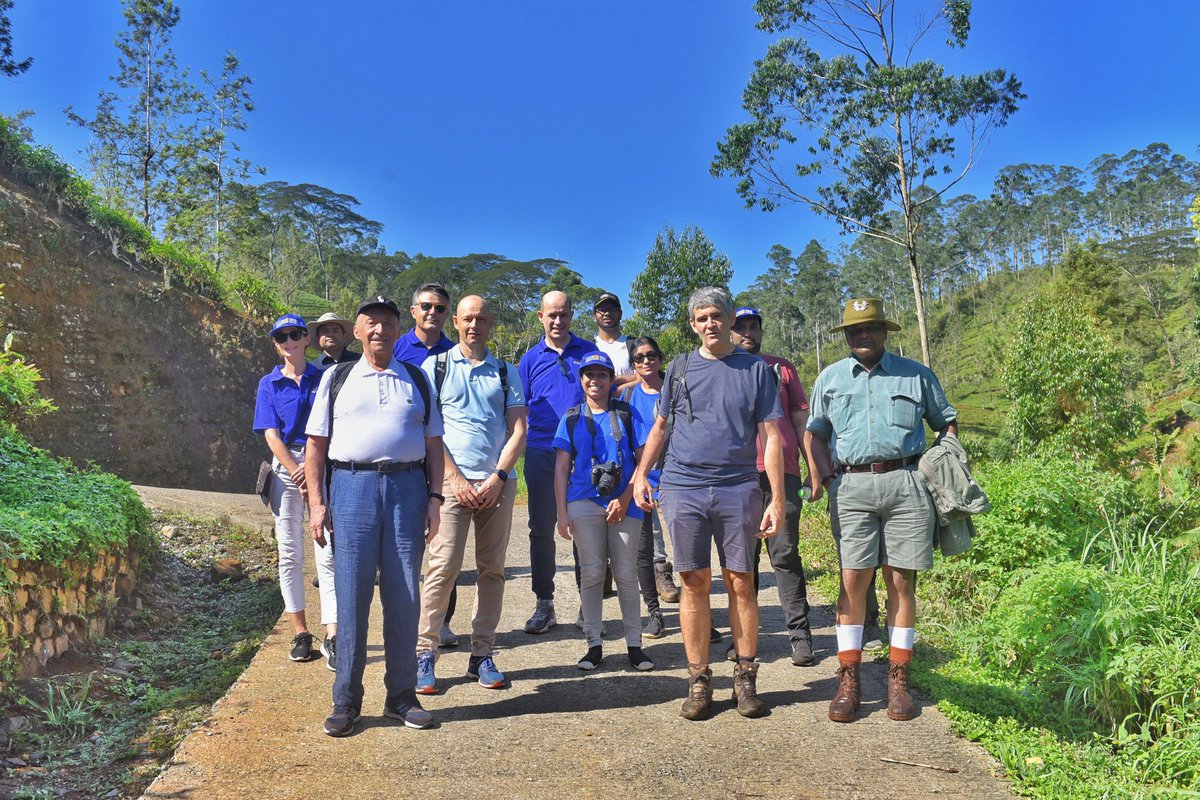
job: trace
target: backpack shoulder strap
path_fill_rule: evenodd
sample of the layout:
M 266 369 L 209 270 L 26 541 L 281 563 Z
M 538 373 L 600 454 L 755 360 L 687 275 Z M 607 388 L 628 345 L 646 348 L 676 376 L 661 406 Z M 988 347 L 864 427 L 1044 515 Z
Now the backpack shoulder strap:
M 334 406 L 337 396 L 345 382 L 350 371 L 357 361 L 337 363 L 332 369 L 332 375 L 330 385 L 328 405 L 327 431 L 330 438 L 333 430 Z
M 625 400 L 613 400 L 610 409 L 610 419 L 613 429 L 614 441 L 618 441 L 621 435 L 620 426 L 624 427 L 624 434 L 628 440 L 631 454 L 637 452 L 633 432 L 632 408 Z
M 426 427 L 429 423 L 431 408 L 431 390 L 424 372 L 419 368 L 407 362 L 399 362 L 407 372 L 411 380 L 416 386 L 424 405 L 423 423 Z
M 579 419 L 581 415 L 579 406 L 573 406 L 567 410 L 565 415 L 567 436 L 571 449 L 572 463 L 577 455 L 577 450 L 574 438 Z
M 442 406 L 442 388 L 446 377 L 449 355 L 447 351 L 436 356 L 435 361 L 435 387 L 437 391 L 439 410 Z

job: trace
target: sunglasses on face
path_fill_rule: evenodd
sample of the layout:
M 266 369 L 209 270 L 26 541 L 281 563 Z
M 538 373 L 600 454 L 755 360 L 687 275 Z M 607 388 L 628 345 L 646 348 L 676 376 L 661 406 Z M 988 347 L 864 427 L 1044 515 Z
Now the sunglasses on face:
M 657 353 L 642 353 L 634 356 L 632 360 L 636 364 L 640 364 L 648 361 L 657 360 L 661 360 L 661 354 Z
M 306 335 L 307 331 L 300 329 L 296 329 L 289 332 L 280 331 L 271 334 L 274 341 L 279 344 L 283 344 L 290 340 L 295 341 L 299 341 Z
M 421 310 L 427 312 L 432 308 L 438 313 L 446 313 L 447 309 L 447 306 L 443 304 L 436 304 L 428 302 L 421 302 L 417 305 Z

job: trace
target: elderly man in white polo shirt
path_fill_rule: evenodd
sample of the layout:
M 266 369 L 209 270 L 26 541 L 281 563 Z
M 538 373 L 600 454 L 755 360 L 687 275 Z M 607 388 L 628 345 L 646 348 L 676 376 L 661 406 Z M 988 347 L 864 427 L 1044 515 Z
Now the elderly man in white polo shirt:
M 352 733 L 361 713 L 368 619 L 377 570 L 382 608 L 386 698 L 383 713 L 417 729 L 430 726 L 433 717 L 420 706 L 415 693 L 417 620 L 419 611 L 419 578 L 426 540 L 438 534 L 443 476 L 442 420 L 426 378 L 418 368 L 395 361 L 391 353 L 400 329 L 399 307 L 385 297 L 375 296 L 358 307 L 354 330 L 365 351 L 361 360 L 335 366 L 324 373 L 308 420 L 306 462 L 312 536 L 324 545 L 327 529 L 332 531 L 335 589 L 338 600 L 339 654 L 333 691 L 333 710 L 323 726 L 327 734 L 340 737 Z M 326 464 L 331 470 L 326 504 Z
M 486 688 L 503 688 L 506 680 L 493 661 L 496 628 L 500 620 L 505 581 L 505 556 L 510 534 L 517 479 L 510 475 L 525 445 L 527 408 L 517 367 L 493 356 L 486 347 L 495 319 L 483 298 L 474 295 L 460 299 L 453 320 L 460 342 L 447 352 L 427 357 L 422 368 L 434 384 L 445 427 L 445 503 L 439 534 L 430 542 L 428 564 L 422 589 L 421 631 L 417 643 L 417 693 L 436 694 L 435 669 L 442 625 L 452 590 L 462 566 L 469 526 L 475 524 L 476 595 L 468 674 Z

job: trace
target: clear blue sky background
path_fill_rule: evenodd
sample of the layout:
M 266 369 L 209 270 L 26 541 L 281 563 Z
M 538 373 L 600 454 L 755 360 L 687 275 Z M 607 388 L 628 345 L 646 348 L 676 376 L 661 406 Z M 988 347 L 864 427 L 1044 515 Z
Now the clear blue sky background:
M 183 14 L 174 42 L 180 64 L 217 72 L 225 49 L 235 50 L 253 81 L 256 110 L 241 141 L 245 155 L 268 168 L 268 179 L 317 183 L 360 198 L 364 215 L 383 222 L 386 249 L 441 256 L 491 251 L 519 259 L 553 256 L 568 260 L 587 282 L 625 293 L 661 226 L 698 224 L 735 265 L 735 288 L 742 288 L 767 267 L 765 252 L 777 242 L 799 250 L 813 237 L 832 249 L 840 245 L 837 228 L 799 207 L 768 214 L 744 209 L 731 181 L 707 174 L 716 143 L 729 125 L 742 119 L 741 91 L 771 38 L 755 29 L 751 0 L 619 0 L 603 4 L 554 1 L 461 2 L 178 0 Z M 1195 159 L 1200 138 L 1199 0 L 1157 0 L 1135 4 L 1108 0 L 976 0 L 966 51 L 933 50 L 957 71 L 1007 67 L 1022 80 L 1029 100 L 995 138 L 965 190 L 985 195 L 998 168 L 1020 162 L 1085 164 L 1101 152 L 1121 153 L 1159 140 Z M 83 131 L 68 127 L 61 110 L 71 103 L 86 116 L 117 63 L 113 41 L 123 23 L 118 0 L 16 0 L 12 15 L 16 56 L 34 56 L 33 69 L 15 80 L 0 79 L 0 112 L 33 109 L 35 137 L 74 161 L 87 139 Z

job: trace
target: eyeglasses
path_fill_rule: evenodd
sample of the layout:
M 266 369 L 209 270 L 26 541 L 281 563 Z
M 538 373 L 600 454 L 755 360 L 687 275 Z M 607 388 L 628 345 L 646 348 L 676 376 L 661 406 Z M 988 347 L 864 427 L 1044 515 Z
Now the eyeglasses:
M 289 332 L 279 331 L 271 334 L 274 341 L 279 344 L 285 344 L 288 340 L 299 341 L 308 333 L 303 329 L 295 329 Z
M 632 359 L 633 363 L 639 364 L 653 360 L 661 360 L 661 354 L 657 353 L 644 353 L 635 355 Z
M 417 306 L 423 311 L 428 311 L 432 308 L 438 313 L 446 313 L 448 306 L 443 304 L 436 304 L 428 302 L 420 302 Z

